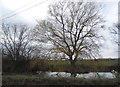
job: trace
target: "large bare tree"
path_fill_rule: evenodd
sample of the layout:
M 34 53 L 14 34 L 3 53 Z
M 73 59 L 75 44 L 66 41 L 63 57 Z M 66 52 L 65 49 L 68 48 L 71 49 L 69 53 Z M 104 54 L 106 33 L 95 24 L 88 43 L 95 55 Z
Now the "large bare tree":
M 30 54 L 32 51 L 32 49 L 30 45 L 30 28 L 27 27 L 27 25 L 23 25 L 17 24 L 19 25 L 15 24 L 7 24 L 3 23 L 2 26 L 2 38 L 1 43 L 3 47 L 4 51 L 3 50 L 4 55 L 8 55 L 6 56 L 10 58 L 13 60 L 19 60 L 25 58 L 23 59 L 28 59 L 30 55 Z
M 75 63 L 78 58 L 92 58 L 96 57 L 99 52 L 99 45 L 97 44 L 97 40 L 100 38 L 98 34 L 100 29 L 103 22 L 101 15 L 99 13 L 98 4 L 96 4 L 92 2 L 77 2 L 69 1 L 65 0 L 67 1 L 61 1 L 57 3 L 53 4 L 49 6 L 49 15 L 47 19 L 45 20 L 36 21 L 38 22 L 38 24 L 36 29 L 38 34 L 43 37 L 44 36 L 48 38 L 48 40 L 52 42 L 54 46 L 53 50 L 63 53 L 67 55 L 70 62 L 72 66 L 75 66 Z M 45 38 L 41 38 L 41 40 L 43 39 Z

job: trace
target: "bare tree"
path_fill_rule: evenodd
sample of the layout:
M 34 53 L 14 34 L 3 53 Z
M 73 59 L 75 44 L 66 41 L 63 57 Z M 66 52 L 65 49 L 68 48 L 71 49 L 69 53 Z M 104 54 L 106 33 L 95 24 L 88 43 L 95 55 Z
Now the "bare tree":
M 37 33 L 38 33 L 43 36 L 47 37 L 48 40 L 52 42 L 54 46 L 53 50 L 59 52 L 63 53 L 67 55 L 70 62 L 72 66 L 75 66 L 75 62 L 76 62 L 78 58 L 93 58 L 97 56 L 99 52 L 99 46 L 96 42 L 99 38 L 98 32 L 101 27 L 101 23 L 103 23 L 103 21 L 100 14 L 99 15 L 99 10 L 97 7 L 98 5 L 92 2 L 81 2 L 63 1 L 49 6 L 49 15 L 47 19 L 45 20 L 36 21 L 38 22 Z M 42 31 L 44 32 L 41 32 Z
M 113 71 L 113 74 L 117 74 L 114 76 L 119 77 L 120 75 L 120 70 L 119 72 L 120 68 L 120 62 L 119 64 L 120 60 L 120 37 L 119 39 L 120 35 L 120 23 L 119 22 L 112 25 L 114 26 L 111 28 L 110 27 L 110 31 L 113 36 L 113 40 L 111 41 L 114 41 L 118 46 L 118 68 L 117 72 L 115 71 Z
M 30 45 L 30 34 L 29 30 L 31 30 L 26 26 L 28 25 L 24 25 L 8 24 L 4 24 L 3 22 L 2 27 L 2 39 L 1 44 L 3 45 L 4 51 L 4 55 L 6 55 L 13 60 L 19 60 L 23 58 L 26 59 L 28 59 L 32 51 L 32 49 Z
M 112 33 L 113 37 L 113 41 L 117 44 L 118 44 L 119 47 L 120 45 L 119 37 L 120 33 L 120 24 L 119 23 L 115 23 L 111 29 L 110 27 L 110 32 Z

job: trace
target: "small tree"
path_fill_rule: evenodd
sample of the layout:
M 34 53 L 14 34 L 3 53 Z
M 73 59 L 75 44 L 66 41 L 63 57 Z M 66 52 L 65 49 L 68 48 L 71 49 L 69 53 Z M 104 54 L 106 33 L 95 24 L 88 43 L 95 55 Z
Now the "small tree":
M 99 49 L 99 45 L 96 42 L 99 38 L 98 32 L 96 31 L 99 31 L 101 24 L 103 21 L 101 17 L 101 15 L 99 15 L 99 11 L 96 4 L 92 2 L 84 2 L 62 1 L 64 2 L 59 2 L 55 4 L 49 6 L 49 15 L 47 19 L 45 20 L 38 21 L 37 33 L 45 37 L 47 37 L 48 40 L 52 42 L 54 46 L 53 50 L 63 53 L 68 56 L 68 58 L 72 66 L 75 66 L 75 62 L 76 62 L 78 58 L 84 58 L 82 57 L 91 58 L 96 57 L 99 52 L 98 47 Z M 42 31 L 44 32 L 41 32 Z

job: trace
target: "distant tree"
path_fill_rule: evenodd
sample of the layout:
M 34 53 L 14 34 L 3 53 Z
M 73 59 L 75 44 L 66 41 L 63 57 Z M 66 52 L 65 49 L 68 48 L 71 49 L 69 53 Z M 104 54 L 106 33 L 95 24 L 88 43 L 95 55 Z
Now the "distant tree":
M 40 35 L 40 38 L 39 36 L 40 40 L 51 41 L 54 46 L 53 50 L 59 52 L 63 53 L 68 56 L 68 60 L 69 60 L 72 66 L 75 66 L 75 62 L 76 62 L 78 58 L 84 58 L 82 57 L 88 58 L 92 58 L 96 57 L 99 53 L 99 45 L 95 42 L 101 37 L 97 34 L 100 32 L 98 32 L 101 28 L 101 23 L 103 23 L 103 20 L 100 14 L 99 15 L 99 10 L 97 7 L 98 5 L 92 2 L 83 2 L 77 1 L 79 2 L 67 1 L 61 1 L 50 6 L 49 9 L 49 15 L 47 19 L 45 20 L 36 21 L 38 22 L 37 29 L 36 27 L 37 32 L 36 33 Z M 47 40 L 45 39 L 47 36 Z
M 109 28 L 111 29 L 109 29 L 111 33 L 113 36 L 113 37 L 112 41 L 116 43 L 118 46 L 118 62 L 120 62 L 120 23 L 118 22 L 119 23 L 114 23 L 112 27 Z M 120 76 L 120 63 L 118 63 L 117 73 L 116 71 L 112 71 L 113 75 L 114 73 L 116 78 Z
M 119 38 L 120 32 L 120 24 L 119 23 L 115 23 L 115 25 L 114 23 L 112 28 L 110 28 L 110 32 L 112 33 L 113 37 L 113 41 L 117 44 L 119 45 L 117 46 L 120 46 L 120 42 Z
M 32 47 L 30 45 L 30 40 L 31 42 L 30 35 L 30 28 L 27 27 L 27 25 L 22 25 L 18 24 L 20 25 L 14 24 L 7 24 L 3 23 L 2 26 L 2 36 L 1 34 L 2 40 L 0 42 L 2 44 L 3 48 L 4 52 L 3 50 L 4 55 L 8 56 L 7 57 L 12 59 L 13 60 L 19 60 L 23 59 L 27 60 L 29 58 L 32 51 Z

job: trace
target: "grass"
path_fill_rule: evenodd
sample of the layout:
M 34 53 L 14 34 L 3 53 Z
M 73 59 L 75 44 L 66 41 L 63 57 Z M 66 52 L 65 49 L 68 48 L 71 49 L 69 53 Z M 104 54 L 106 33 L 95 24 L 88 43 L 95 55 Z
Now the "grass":
M 110 59 L 112 60 L 106 59 L 100 59 L 102 60 L 98 59 L 100 60 L 84 60 L 80 61 L 80 60 L 76 62 L 76 70 L 74 71 L 79 72 L 85 72 L 89 71 L 94 72 L 99 72 L 97 71 L 101 72 L 104 72 L 109 71 L 107 72 L 114 70 L 112 69 L 116 70 L 118 67 L 118 60 L 116 59 Z M 56 71 L 61 72 L 68 71 L 68 73 L 71 69 L 71 67 L 69 61 L 57 60 L 42 60 L 38 59 L 36 60 L 32 60 L 30 63 L 30 70 L 32 71 L 34 69 L 44 71 Z
M 34 59 L 36 60 L 31 60 L 29 63 L 28 72 L 23 74 L 13 73 L 10 74 L 9 72 L 4 74 L 3 72 L 3 74 L 2 81 L 3 85 L 25 85 L 29 87 L 31 85 L 116 85 L 118 84 L 118 80 L 117 78 L 111 79 L 106 79 L 108 78 L 103 79 L 97 78 L 88 78 L 90 79 L 80 78 L 70 77 L 66 78 L 60 77 L 44 77 L 39 75 L 33 74 L 30 72 L 39 71 L 53 71 L 57 72 L 70 71 L 71 69 L 71 67 L 69 61 L 55 60 L 48 60 Z M 117 69 L 118 65 L 118 60 L 116 59 L 109 60 L 109 59 L 100 59 L 98 60 L 85 60 L 77 61 L 76 63 L 76 67 L 75 71 L 80 73 L 85 72 L 101 72 L 105 71 L 105 72 Z M 10 66 L 10 64 L 6 64 L 5 66 Z M 13 67 L 12 64 L 11 67 Z
M 26 75 L 18 74 L 16 75 L 3 75 L 3 85 L 116 85 L 117 83 L 117 79 L 105 79 L 93 78 L 95 79 L 91 78 L 92 79 L 79 78 L 71 77 L 67 78 L 59 77 L 60 78 L 56 77 L 48 77 L 42 78 L 44 77 L 40 77 L 37 75 Z

